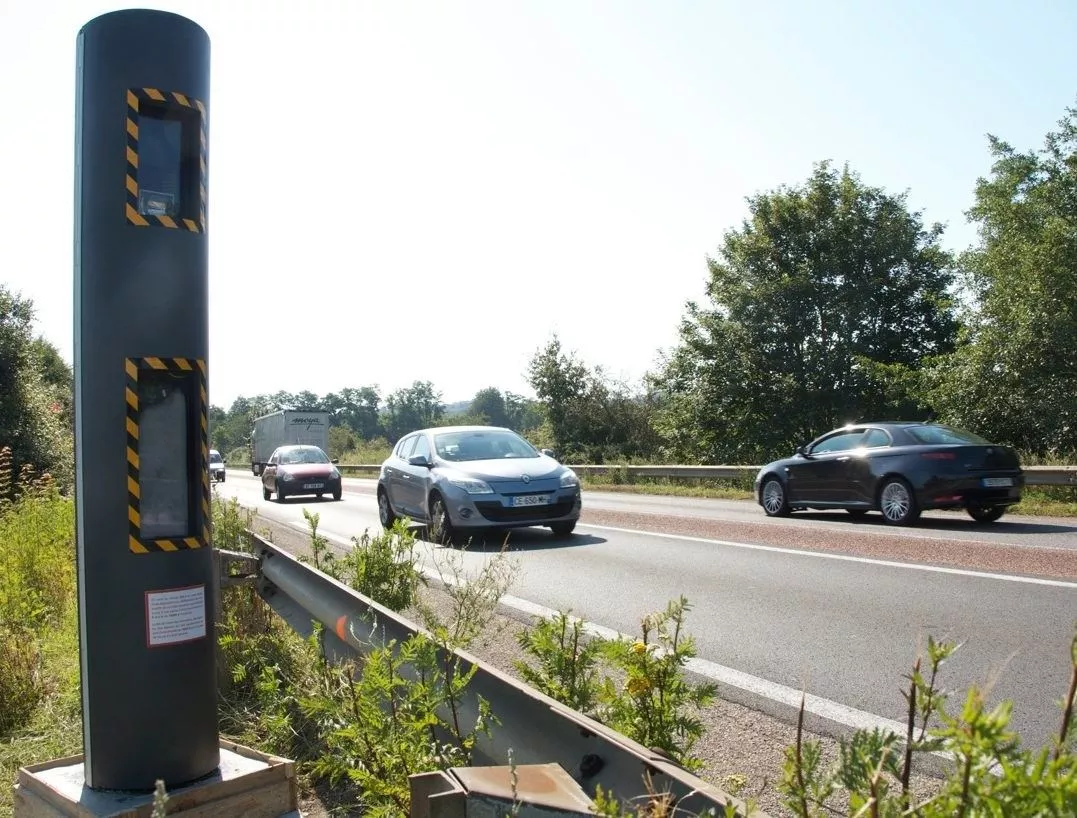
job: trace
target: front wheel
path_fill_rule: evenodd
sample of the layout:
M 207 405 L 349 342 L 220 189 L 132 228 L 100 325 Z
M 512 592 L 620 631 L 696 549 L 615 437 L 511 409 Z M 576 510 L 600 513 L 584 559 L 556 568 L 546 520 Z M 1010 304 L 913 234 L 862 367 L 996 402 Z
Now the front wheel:
M 991 523 L 1000 519 L 1004 514 L 1006 510 L 1006 506 L 996 506 L 976 504 L 968 505 L 967 511 L 971 518 L 978 523 Z
M 913 523 L 920 517 L 920 510 L 910 485 L 900 476 L 886 479 L 880 490 L 880 509 L 886 523 L 898 526 L 905 526 Z
M 391 529 L 396 519 L 396 516 L 393 510 L 386 490 L 382 489 L 377 492 L 377 498 L 379 518 L 379 522 L 385 530 Z
M 789 516 L 790 510 L 784 486 L 778 478 L 771 476 L 764 481 L 761 491 L 762 506 L 767 516 L 776 517 Z
M 550 528 L 553 534 L 558 537 L 566 537 L 572 534 L 577 523 L 576 519 L 571 521 L 562 522 L 551 524 Z
M 264 500 L 269 501 L 271 497 L 271 491 L 263 485 L 262 493 Z
M 277 488 L 277 503 L 283 503 L 286 496 L 282 488 L 278 483 Z
M 434 494 L 430 502 L 430 521 L 429 530 L 431 539 L 434 543 L 444 545 L 453 545 L 456 538 L 445 502 L 440 494 Z

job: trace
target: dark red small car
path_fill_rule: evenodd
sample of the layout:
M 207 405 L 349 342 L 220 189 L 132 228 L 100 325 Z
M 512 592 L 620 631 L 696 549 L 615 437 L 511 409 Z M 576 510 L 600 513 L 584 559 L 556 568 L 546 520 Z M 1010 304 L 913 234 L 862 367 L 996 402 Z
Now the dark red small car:
M 287 445 L 276 448 L 261 473 L 263 498 L 268 501 L 275 492 L 279 503 L 290 496 L 311 495 L 319 497 L 329 494 L 338 502 L 342 497 L 342 482 L 340 472 L 335 466 L 336 460 L 331 460 L 320 447 L 310 445 Z

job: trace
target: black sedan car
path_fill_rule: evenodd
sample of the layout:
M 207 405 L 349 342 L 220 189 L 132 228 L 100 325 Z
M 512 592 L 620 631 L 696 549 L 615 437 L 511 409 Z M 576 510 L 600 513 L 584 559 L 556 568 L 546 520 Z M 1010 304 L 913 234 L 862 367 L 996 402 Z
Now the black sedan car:
M 972 519 L 985 524 L 999 520 L 1009 506 L 1019 503 L 1025 477 L 1014 449 L 992 443 L 972 433 L 941 424 L 917 422 L 860 423 L 833 430 L 796 449 L 795 455 L 762 466 L 755 479 L 755 497 L 768 516 L 785 516 L 794 511 L 809 509 L 843 509 L 856 516 L 879 510 L 887 524 L 912 525 L 926 509 L 965 509 Z

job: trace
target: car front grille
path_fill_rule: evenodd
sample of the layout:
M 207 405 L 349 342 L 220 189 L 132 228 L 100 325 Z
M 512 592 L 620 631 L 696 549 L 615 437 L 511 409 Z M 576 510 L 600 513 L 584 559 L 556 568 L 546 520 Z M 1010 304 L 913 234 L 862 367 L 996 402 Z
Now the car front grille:
M 555 519 L 570 514 L 574 506 L 574 498 L 569 498 L 553 504 L 542 506 L 506 507 L 497 502 L 489 501 L 476 502 L 475 506 L 483 517 L 492 522 L 511 522 L 525 520 L 538 520 Z

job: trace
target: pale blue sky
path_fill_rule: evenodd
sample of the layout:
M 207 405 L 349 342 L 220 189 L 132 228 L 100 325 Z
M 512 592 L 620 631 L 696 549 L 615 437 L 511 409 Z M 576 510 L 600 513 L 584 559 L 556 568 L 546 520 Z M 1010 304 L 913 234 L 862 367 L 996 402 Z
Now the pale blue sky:
M 485 385 L 526 393 L 526 362 L 554 331 L 587 361 L 633 379 L 653 365 L 658 349 L 673 344 L 686 299 L 702 297 L 707 257 L 745 214 L 745 195 L 806 178 L 815 160 L 847 161 L 870 183 L 909 193 L 912 206 L 949 225 L 947 245 L 960 249 L 974 238 L 964 219 L 976 178 L 990 168 L 985 133 L 992 132 L 1022 148 L 1037 147 L 1077 95 L 1077 2 L 687 2 L 272 2 L 180 0 L 147 6 L 182 13 L 206 28 L 213 43 L 210 118 L 210 401 L 227 407 L 237 395 L 378 384 L 385 393 L 419 379 L 431 379 L 447 401 L 466 399 Z M 41 330 L 70 361 L 72 342 L 71 212 L 75 36 L 85 21 L 123 5 L 75 0 L 0 0 L 0 94 L 6 106 L 0 136 L 2 281 L 35 300 Z

